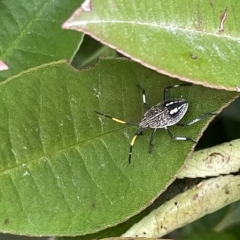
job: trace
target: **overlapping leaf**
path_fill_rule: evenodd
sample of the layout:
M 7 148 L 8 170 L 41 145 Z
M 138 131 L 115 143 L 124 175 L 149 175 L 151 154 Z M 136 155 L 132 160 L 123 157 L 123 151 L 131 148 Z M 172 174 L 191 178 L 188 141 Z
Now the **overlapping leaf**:
M 131 1 L 125 0 L 91 0 L 91 11 L 84 12 L 82 8 L 72 16 L 63 26 L 64 28 L 82 31 L 92 36 L 102 42 L 116 49 L 127 56 L 140 62 L 146 66 L 168 75 L 207 86 L 222 88 L 239 91 L 240 81 L 238 68 L 240 63 L 240 13 L 240 1 L 200 1 L 196 0 L 190 1 L 171 1 L 165 0 L 159 1 L 135 0 Z
M 64 31 L 60 27 L 62 22 L 74 9 L 79 6 L 80 2 L 72 1 L 58 1 L 54 0 L 46 1 L 35 1 L 22 0 L 18 1 L 0 1 L 0 57 L 7 64 L 9 69 L 6 71 L 0 71 L 0 81 L 12 76 L 25 70 L 46 63 L 67 58 L 67 59 L 71 59 L 75 53 L 82 36 L 83 35 Z

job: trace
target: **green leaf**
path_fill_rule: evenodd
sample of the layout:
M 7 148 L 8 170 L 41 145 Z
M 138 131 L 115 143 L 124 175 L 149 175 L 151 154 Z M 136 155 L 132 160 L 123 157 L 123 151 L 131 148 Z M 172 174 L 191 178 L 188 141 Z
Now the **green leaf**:
M 64 20 L 80 3 L 76 1 L 59 1 L 53 0 L 47 1 L 34 1 L 22 0 L 20 1 L 1 1 L 0 4 L 0 57 L 8 65 L 9 69 L 6 71 L 0 71 L 0 81 L 1 81 L 24 70 L 37 66 L 41 64 L 66 58 L 71 59 L 75 53 L 82 36 L 82 34 L 61 30 L 61 25 Z
M 170 84 L 179 84 L 180 82 L 147 69 L 136 63 L 122 59 L 106 59 L 101 61 L 93 68 L 78 72 L 63 62 L 49 64 L 30 70 L 11 78 L 0 85 L 0 134 L 1 138 L 0 165 L 0 231 L 28 235 L 64 235 L 72 236 L 92 233 L 120 223 L 144 208 L 164 190 L 173 179 L 194 145 L 190 142 L 172 140 L 164 130 L 159 130 L 154 140 L 155 145 L 152 154 L 148 154 L 151 131 L 146 130 L 136 141 L 133 151 L 132 164 L 128 164 L 129 143 L 136 132 L 135 128 L 123 125 L 97 115 L 94 111 L 97 110 L 130 121 L 139 121 L 143 113 L 142 98 L 142 93 L 137 87 L 137 83 L 145 88 L 149 105 L 153 105 L 162 100 L 163 88 Z M 188 121 L 208 111 L 217 111 L 236 97 L 238 93 L 207 89 L 200 86 L 187 87 L 171 89 L 170 93 L 171 97 L 183 97 L 189 100 L 189 110 L 182 121 Z M 189 127 L 171 127 L 172 133 L 199 138 L 209 119 L 205 119 Z
M 75 68 L 79 69 L 90 66 L 97 62 L 98 58 L 102 56 L 103 57 L 107 57 L 105 56 L 112 57 L 116 57 L 117 53 L 116 51 L 106 46 L 95 40 L 87 35 L 86 34 L 79 50 L 74 57 L 73 61 L 71 63 Z
M 229 206 L 227 213 L 225 215 L 221 220 L 214 228 L 214 230 L 218 232 L 222 231 L 226 230 L 225 231 L 232 227 L 233 229 L 234 227 L 237 229 L 239 228 L 240 218 L 239 220 L 240 208 L 240 201 L 237 202 Z
M 66 21 L 63 27 L 67 29 L 73 29 L 88 34 L 102 42 L 148 67 L 156 70 L 161 73 L 176 77 L 180 79 L 216 88 L 222 88 L 239 91 L 240 85 L 238 68 L 240 63 L 240 34 L 239 30 L 240 24 L 240 1 L 235 1 L 227 2 L 223 0 L 219 1 L 201 1 L 195 0 L 182 2 L 182 0 L 172 1 L 165 0 L 159 1 L 117 0 L 103 0 L 101 1 L 91 0 L 91 12 L 85 12 L 81 9 L 73 14 L 73 16 Z M 225 30 L 221 31 L 221 22 Z

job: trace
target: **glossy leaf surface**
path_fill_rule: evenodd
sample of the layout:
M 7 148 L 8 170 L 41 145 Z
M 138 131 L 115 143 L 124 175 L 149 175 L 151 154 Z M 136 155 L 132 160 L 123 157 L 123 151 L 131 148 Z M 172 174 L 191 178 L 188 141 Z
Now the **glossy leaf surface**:
M 240 51 L 240 1 L 200 1 L 196 0 L 183 2 L 182 0 L 172 1 L 164 0 L 160 1 L 136 0 L 131 1 L 125 0 L 91 0 L 91 11 L 86 12 L 80 9 L 73 14 L 63 26 L 64 28 L 77 30 L 88 34 L 111 47 L 115 48 L 120 52 L 150 68 L 154 69 L 159 72 L 184 80 L 221 89 L 224 88 L 239 91 L 240 81 L 239 77 Z
M 58 1 L 54 0 L 46 1 L 36 1 L 21 0 L 17 1 L 0 1 L 0 57 L 8 66 L 9 70 L 0 72 L 0 82 L 27 69 L 46 63 L 63 59 L 71 59 L 78 47 L 79 41 L 81 42 L 82 34 L 61 30 L 61 24 L 64 20 L 80 3 L 72 0 L 70 1 Z
M 172 140 L 164 130 L 158 130 L 154 141 L 155 145 L 152 154 L 148 153 L 151 130 L 147 130 L 137 140 L 133 150 L 132 165 L 128 164 L 129 143 L 137 130 L 98 116 L 94 111 L 97 110 L 128 121 L 139 121 L 144 111 L 142 104 L 142 93 L 137 87 L 137 83 L 146 88 L 148 105 L 153 105 L 162 100 L 162 93 L 165 86 L 179 82 L 145 68 L 138 64 L 124 59 L 106 59 L 100 61 L 95 67 L 79 72 L 70 67 L 64 62 L 53 63 L 29 70 L 2 83 L 0 87 L 0 134 L 1 138 L 0 151 L 0 231 L 28 235 L 66 235 L 70 236 L 81 235 L 98 231 L 107 227 L 115 225 L 125 220 L 147 206 L 153 199 L 157 197 L 174 178 L 193 146 L 191 142 L 181 142 Z M 217 111 L 230 101 L 236 97 L 236 93 L 208 89 L 198 86 L 175 88 L 170 93 L 171 97 L 183 97 L 189 101 L 190 107 L 183 121 L 188 121 L 207 111 Z M 176 134 L 199 138 L 209 118 L 189 127 L 172 127 L 171 130 Z

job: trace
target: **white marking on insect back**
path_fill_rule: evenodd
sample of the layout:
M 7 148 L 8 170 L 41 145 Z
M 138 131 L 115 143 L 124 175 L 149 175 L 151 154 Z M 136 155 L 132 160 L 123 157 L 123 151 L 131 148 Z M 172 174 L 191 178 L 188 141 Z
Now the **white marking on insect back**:
M 171 110 L 170 113 L 171 115 L 177 113 L 179 110 L 179 108 L 175 108 Z
M 168 106 L 169 106 L 175 103 L 176 102 L 170 102 L 165 105 Z

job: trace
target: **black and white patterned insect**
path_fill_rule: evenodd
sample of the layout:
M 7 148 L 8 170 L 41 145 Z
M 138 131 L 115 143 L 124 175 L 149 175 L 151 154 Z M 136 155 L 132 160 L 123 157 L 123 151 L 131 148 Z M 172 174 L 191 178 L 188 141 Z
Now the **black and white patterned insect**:
M 185 136 L 179 136 L 175 135 L 170 131 L 168 127 L 175 125 L 180 126 L 188 126 L 193 124 L 199 121 L 208 116 L 212 115 L 216 115 L 216 113 L 208 112 L 200 116 L 189 122 L 185 123 L 178 123 L 183 118 L 187 111 L 189 105 L 188 101 L 182 98 L 174 98 L 170 99 L 168 95 L 168 89 L 186 86 L 191 86 L 191 83 L 184 83 L 184 84 L 168 86 L 164 88 L 163 95 L 163 101 L 150 108 L 146 101 L 146 96 L 145 91 L 139 84 L 138 87 L 142 90 L 143 103 L 147 111 L 144 115 L 141 121 L 136 123 L 128 122 L 115 118 L 97 111 L 95 111 L 96 113 L 113 120 L 119 123 L 128 125 L 133 126 L 139 126 L 138 130 L 132 139 L 130 144 L 129 159 L 129 163 L 131 163 L 131 159 L 132 151 L 133 146 L 137 137 L 137 136 L 141 135 L 144 130 L 152 127 L 153 131 L 150 138 L 150 148 L 149 152 L 151 153 L 153 146 L 153 140 L 157 129 L 164 128 L 172 139 L 184 141 L 192 141 L 193 143 L 197 143 L 193 138 Z

